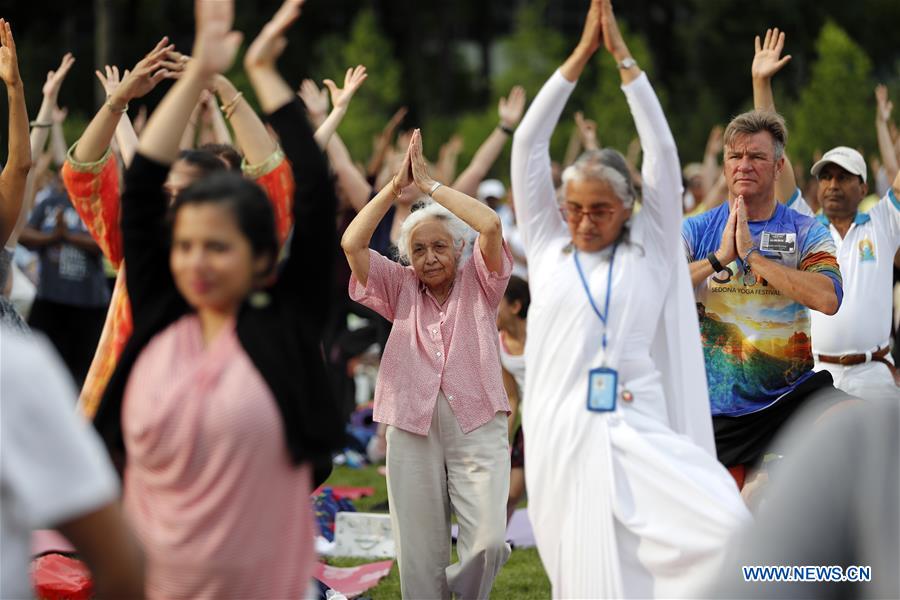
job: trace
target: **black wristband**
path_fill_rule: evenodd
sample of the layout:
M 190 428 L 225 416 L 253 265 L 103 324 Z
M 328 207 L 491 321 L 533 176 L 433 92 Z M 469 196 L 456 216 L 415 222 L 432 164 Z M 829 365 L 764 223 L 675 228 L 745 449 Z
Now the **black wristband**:
M 511 137 L 514 133 L 514 129 L 511 128 L 506 126 L 501 123 L 498 126 L 499 129 Z
M 715 274 L 724 271 L 725 269 L 716 256 L 714 252 L 709 252 L 706 258 L 709 262 L 714 270 Z

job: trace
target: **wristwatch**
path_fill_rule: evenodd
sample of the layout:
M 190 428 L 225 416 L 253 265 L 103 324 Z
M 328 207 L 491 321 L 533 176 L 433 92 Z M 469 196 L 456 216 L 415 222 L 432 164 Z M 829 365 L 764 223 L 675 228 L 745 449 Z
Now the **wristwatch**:
M 709 252 L 706 257 L 707 260 L 715 271 L 712 280 L 720 284 L 724 284 L 729 282 L 734 274 L 731 268 L 727 266 L 723 266 L 716 256 L 714 252 Z M 723 273 L 723 276 L 718 274 Z
M 631 57 L 625 57 L 622 61 L 618 63 L 618 69 L 629 69 L 633 67 L 638 67 L 637 62 Z

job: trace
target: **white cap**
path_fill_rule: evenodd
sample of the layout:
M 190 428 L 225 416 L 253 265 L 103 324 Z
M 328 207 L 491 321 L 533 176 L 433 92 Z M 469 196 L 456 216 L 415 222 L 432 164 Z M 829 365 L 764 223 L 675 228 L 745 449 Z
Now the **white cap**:
M 859 152 L 851 148 L 842 146 L 838 146 L 826 152 L 822 159 L 816 162 L 812 167 L 810 171 L 812 175 L 817 177 L 822 168 L 829 163 L 833 163 L 841 167 L 850 173 L 861 177 L 864 183 L 867 181 L 867 170 L 864 158 Z
M 484 202 L 489 198 L 494 198 L 501 199 L 505 197 L 506 193 L 505 187 L 501 181 L 496 179 L 489 179 L 481 182 L 478 188 L 477 193 L 478 199 Z

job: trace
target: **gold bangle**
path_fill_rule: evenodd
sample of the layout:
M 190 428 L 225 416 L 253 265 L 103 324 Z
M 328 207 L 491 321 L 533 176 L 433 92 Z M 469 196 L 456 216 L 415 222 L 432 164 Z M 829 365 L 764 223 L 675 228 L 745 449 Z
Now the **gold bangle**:
M 402 189 L 399 188 L 396 182 L 396 176 L 392 177 L 391 185 L 394 198 L 399 198 L 402 193 Z
M 221 109 L 226 119 L 230 119 L 233 114 L 237 104 L 243 95 L 243 93 L 239 91 L 235 95 L 228 103 L 220 106 Z
M 112 102 L 112 96 L 107 94 L 105 105 L 114 113 L 119 114 L 123 114 L 127 112 L 130 105 L 126 102 L 124 107 L 120 108 L 115 106 Z

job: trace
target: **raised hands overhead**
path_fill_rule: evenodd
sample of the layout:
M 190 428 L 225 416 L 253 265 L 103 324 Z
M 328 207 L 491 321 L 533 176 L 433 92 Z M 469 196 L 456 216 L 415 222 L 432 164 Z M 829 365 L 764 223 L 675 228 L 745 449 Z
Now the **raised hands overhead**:
M 232 30 L 234 19 L 234 0 L 196 0 L 195 5 L 196 32 L 192 55 L 193 62 L 204 72 L 209 74 L 225 72 L 232 64 L 243 39 L 243 33 Z
M 333 107 L 331 113 L 317 129 L 315 133 L 315 138 L 320 147 L 324 149 L 339 125 L 346 113 L 351 99 L 367 77 L 366 70 L 362 64 L 348 69 L 345 76 L 344 88 L 339 88 L 330 78 L 323 81 L 330 91 Z
M 75 61 L 75 57 L 68 51 L 62 58 L 59 66 L 56 70 L 52 70 L 48 72 L 46 81 L 43 86 L 42 92 L 45 97 L 51 97 L 55 100 L 58 96 L 59 91 L 62 84 Z
M 759 35 L 755 36 L 755 53 L 751 68 L 751 74 L 754 79 L 761 78 L 770 78 L 783 68 L 791 59 L 791 55 L 781 56 L 785 41 L 785 33 L 777 28 L 768 29 L 762 42 Z
M 117 66 L 106 65 L 103 71 L 99 70 L 95 70 L 95 76 L 97 77 L 107 96 L 111 96 L 119 86 L 121 82 L 120 74 Z M 125 75 L 126 77 L 131 73 L 126 69 Z
M 596 128 L 596 122 L 590 119 L 586 119 L 581 111 L 575 112 L 575 121 L 580 140 L 584 150 L 595 150 L 599 149 L 599 143 Z
M 413 181 L 417 187 L 422 193 L 429 194 L 435 184 L 434 180 L 430 175 L 427 162 L 424 157 L 422 147 L 422 143 L 420 130 L 416 128 L 410 140 L 409 150 L 406 158 L 409 162 Z
M 617 22 L 612 6 L 611 0 L 601 0 L 601 27 L 604 45 L 617 61 L 621 61 L 626 56 L 630 54 L 618 27 Z
M 297 93 L 305 105 L 311 120 L 316 127 L 320 126 L 326 118 L 329 110 L 329 96 L 328 91 L 324 89 L 320 89 L 312 79 L 304 79 Z
M 8 87 L 21 84 L 16 47 L 10 24 L 4 19 L 0 19 L 0 77 Z
M 102 106 L 83 133 L 73 151 L 73 157 L 77 162 L 89 163 L 99 160 L 104 156 L 115 135 L 125 163 L 129 164 L 137 146 L 137 137 L 126 114 L 129 102 L 142 97 L 154 89 L 163 79 L 180 77 L 187 65 L 186 57 L 175 51 L 168 37 L 163 37 L 133 68 L 120 73 L 118 67 L 106 65 L 102 71 L 98 69 L 94 72 L 107 96 L 106 103 Z
M 890 121 L 893 105 L 888 96 L 888 88 L 883 84 L 878 84 L 875 89 L 875 93 L 877 105 L 877 119 L 885 123 Z
M 271 114 L 294 99 L 294 93 L 276 70 L 275 63 L 287 45 L 286 30 L 300 15 L 303 0 L 285 0 L 274 16 L 263 28 L 248 49 L 244 59 L 244 65 L 264 112 Z
M 19 222 L 28 174 L 32 161 L 27 112 L 24 96 L 24 87 L 20 76 L 15 42 L 10 24 L 5 19 L 0 19 L 0 77 L 6 85 L 9 109 L 8 159 L 0 176 L 0 244 L 5 244 Z
M 602 0 L 592 0 L 587 15 L 580 40 L 578 46 L 582 51 L 592 54 L 598 50 L 603 40 L 602 20 Z
M 299 17 L 304 0 L 285 0 L 273 17 L 263 28 L 248 49 L 244 59 L 245 68 L 249 69 L 267 67 L 273 68 L 276 61 L 281 55 L 287 44 L 286 31 Z
M 524 113 L 526 98 L 525 90 L 522 86 L 516 85 L 511 90 L 507 97 L 501 97 L 498 104 L 498 113 L 501 126 L 505 127 L 509 129 L 514 129 L 520 121 Z
M 120 79 L 117 67 L 105 67 L 105 75 L 98 70 L 95 74 L 101 82 L 114 106 L 120 108 L 132 100 L 143 97 L 155 88 L 165 78 L 177 78 L 185 67 L 185 63 L 178 54 L 174 52 L 174 45 L 170 44 L 168 37 L 163 37 L 150 52 L 137 62 L 131 70 L 125 70 Z M 112 86 L 113 90 L 108 89 Z
M 894 186 L 899 185 L 900 181 L 895 181 L 900 176 L 900 168 L 898 164 L 900 160 L 900 137 L 892 144 L 891 125 L 891 114 L 894 107 L 888 96 L 888 91 L 886 85 L 880 84 L 875 89 L 876 102 L 877 102 L 875 123 L 878 143 L 881 156 L 881 161 L 884 167 L 889 181 L 894 181 Z
M 576 81 L 582 72 L 588 61 L 602 44 L 612 56 L 619 66 L 620 74 L 625 85 L 640 75 L 640 70 L 634 62 L 618 27 L 615 15 L 610 0 L 592 0 L 586 18 L 581 37 L 578 44 L 573 52 L 560 68 L 561 75 L 570 81 Z
M 332 104 L 335 109 L 340 108 L 346 109 L 349 105 L 350 101 L 355 93 L 367 78 L 366 67 L 362 65 L 359 65 L 354 68 L 348 68 L 345 76 L 343 88 L 338 88 L 334 81 L 326 78 L 323 82 L 330 92 Z
M 395 113 L 379 134 L 374 137 L 373 144 L 373 153 L 365 171 L 370 178 L 376 178 L 380 172 L 391 146 L 395 132 L 397 128 L 405 117 L 408 111 L 407 106 L 401 106 Z

